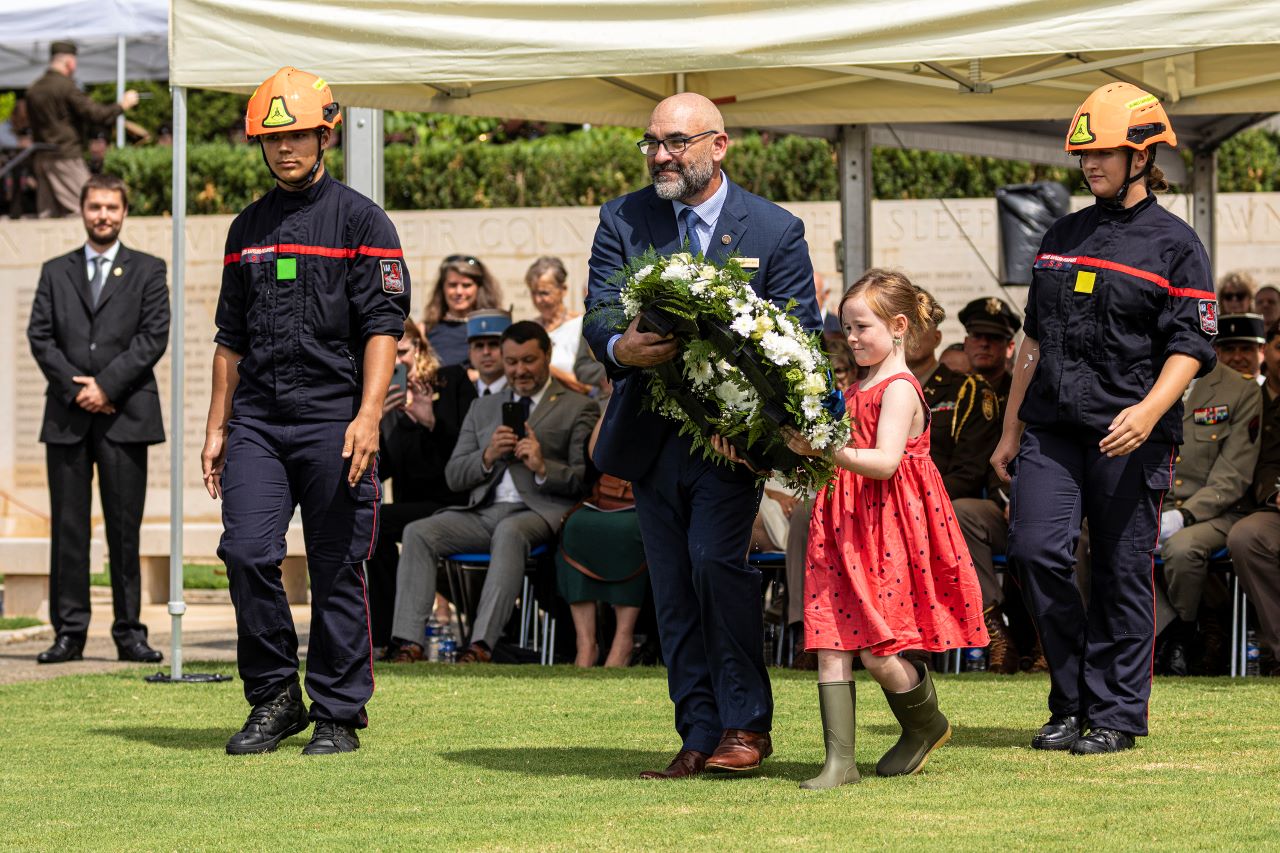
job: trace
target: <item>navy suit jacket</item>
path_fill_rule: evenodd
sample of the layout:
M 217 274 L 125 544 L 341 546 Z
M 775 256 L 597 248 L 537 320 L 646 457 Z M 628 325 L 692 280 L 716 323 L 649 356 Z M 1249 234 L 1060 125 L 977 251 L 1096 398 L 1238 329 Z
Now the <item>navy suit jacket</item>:
M 634 482 L 648 471 L 672 428 L 671 422 L 651 412 L 642 411 L 645 378 L 639 369 L 617 365 L 608 355 L 608 342 L 617 332 L 614 324 L 621 311 L 618 286 L 609 281 L 625 264 L 652 247 L 665 256 L 681 250 L 673 203 L 659 198 L 651 185 L 602 205 L 590 259 L 586 305 L 589 318 L 582 331 L 615 386 L 592 458 L 600 470 Z M 808 332 L 822 329 L 816 295 L 813 270 L 801 220 L 774 204 L 729 182 L 726 200 L 706 248 L 706 257 L 719 264 L 733 254 L 760 262 L 750 284 L 758 295 L 783 308 L 790 299 L 798 303 L 792 313 Z

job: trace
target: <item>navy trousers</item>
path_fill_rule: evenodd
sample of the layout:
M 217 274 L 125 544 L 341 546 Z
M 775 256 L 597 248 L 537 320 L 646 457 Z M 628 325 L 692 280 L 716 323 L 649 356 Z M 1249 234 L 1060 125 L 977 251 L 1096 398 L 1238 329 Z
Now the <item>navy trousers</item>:
M 311 618 L 306 685 L 312 704 L 309 717 L 359 727 L 367 725 L 365 706 L 373 691 L 372 657 L 364 564 L 374 550 L 381 493 L 375 463 L 354 489 L 347 484 L 348 461 L 341 457 L 347 422 L 275 423 L 234 416 L 229 424 L 222 504 L 224 530 L 218 555 L 226 564 L 238 631 L 238 665 L 247 701 L 254 705 L 271 698 L 299 677 L 298 640 L 281 577 L 280 564 L 286 554 L 286 531 L 297 506 L 301 510 L 311 587 Z
M 744 467 L 719 465 L 690 454 L 690 439 L 670 434 L 651 469 L 633 484 L 641 533 L 650 574 L 662 651 L 668 670 L 669 692 L 675 706 L 675 723 L 684 748 L 711 754 L 726 728 L 765 732 L 771 731 L 773 702 L 763 654 L 763 622 L 760 571 L 747 567 L 746 556 L 761 493 L 752 476 Z
M 1129 455 L 1109 458 L 1097 448 L 1102 436 L 1087 430 L 1028 426 L 1023 435 L 1013 474 L 1008 557 L 1021 582 L 1025 600 L 1035 622 L 1050 669 L 1049 709 L 1052 714 L 1083 716 L 1091 727 L 1111 728 L 1137 736 L 1146 735 L 1154 639 L 1153 551 L 1158 538 L 1160 503 L 1172 477 L 1172 446 L 1151 440 Z M 1089 520 L 1093 583 L 1087 605 L 1074 582 L 1073 572 L 1082 516 Z

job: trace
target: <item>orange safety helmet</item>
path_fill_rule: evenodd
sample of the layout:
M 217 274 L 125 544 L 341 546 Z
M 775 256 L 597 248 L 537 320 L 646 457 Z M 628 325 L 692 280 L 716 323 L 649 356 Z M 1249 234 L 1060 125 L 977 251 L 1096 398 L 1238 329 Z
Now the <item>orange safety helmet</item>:
M 246 111 L 245 130 L 250 138 L 279 131 L 326 128 L 333 129 L 341 119 L 340 107 L 334 100 L 328 84 L 322 78 L 286 65 L 260 85 L 250 98 Z
M 1176 148 L 1176 137 L 1164 108 L 1155 96 L 1127 82 L 1112 82 L 1098 88 L 1086 98 L 1076 112 L 1066 138 L 1065 151 L 1075 153 L 1090 150 L 1128 147 L 1135 150 L 1143 150 L 1159 142 L 1165 142 Z

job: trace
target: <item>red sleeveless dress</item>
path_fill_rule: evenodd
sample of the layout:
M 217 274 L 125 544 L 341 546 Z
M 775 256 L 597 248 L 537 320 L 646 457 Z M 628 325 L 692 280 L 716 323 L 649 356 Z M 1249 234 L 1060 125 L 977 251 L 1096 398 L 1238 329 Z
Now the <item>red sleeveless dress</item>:
M 869 647 L 881 656 L 912 648 L 942 652 L 955 648 L 987 646 L 989 639 L 984 622 L 981 592 L 973 565 L 939 472 L 931 459 L 928 421 L 923 433 L 907 440 L 903 458 L 895 474 L 887 480 L 872 479 L 841 468 L 834 481 L 817 495 L 812 513 L 805 576 L 805 649 L 856 650 Z M 846 405 L 853 423 L 852 446 L 874 448 L 883 395 L 893 380 L 909 381 L 924 402 L 920 386 L 912 374 L 900 372 L 864 390 L 856 386 L 846 393 Z

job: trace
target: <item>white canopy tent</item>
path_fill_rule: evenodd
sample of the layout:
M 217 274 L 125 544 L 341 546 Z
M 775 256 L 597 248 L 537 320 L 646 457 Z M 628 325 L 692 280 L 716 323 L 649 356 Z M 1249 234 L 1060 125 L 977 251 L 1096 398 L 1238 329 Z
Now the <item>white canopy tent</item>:
M 49 48 L 52 41 L 69 40 L 76 42 L 78 50 L 77 80 L 82 83 L 117 82 L 118 93 L 122 93 L 126 80 L 167 79 L 169 74 L 167 42 L 168 22 L 168 0 L 5 0 L 0 5 L 0 89 L 24 89 L 42 75 L 49 62 Z M 117 122 L 117 144 L 123 145 L 123 118 Z
M 869 256 L 871 145 L 892 144 L 1062 164 L 1061 130 L 1086 92 L 1111 79 L 1134 81 L 1162 97 L 1184 142 L 1196 150 L 1196 224 L 1211 245 L 1213 152 L 1228 135 L 1280 109 L 1280 0 L 1082 0 L 1066 5 L 1033 0 L 791 0 L 651 0 L 366 0 L 172 0 L 171 80 L 175 87 L 174 254 L 175 315 L 181 316 L 182 218 L 185 207 L 185 89 L 190 87 L 249 92 L 280 65 L 294 64 L 326 77 L 340 103 L 354 108 L 344 135 L 350 182 L 376 198 L 381 192 L 379 108 L 643 126 L 655 102 L 672 93 L 694 90 L 716 99 L 731 127 L 781 127 L 839 138 L 845 270 L 861 270 Z

